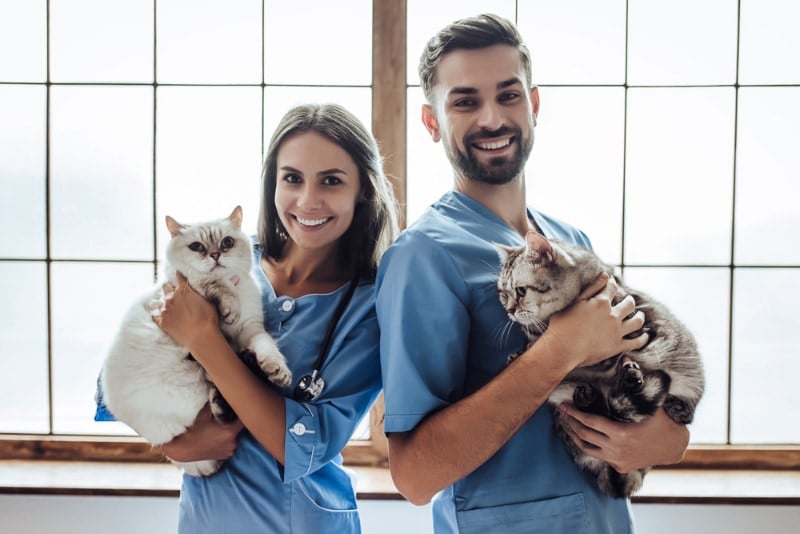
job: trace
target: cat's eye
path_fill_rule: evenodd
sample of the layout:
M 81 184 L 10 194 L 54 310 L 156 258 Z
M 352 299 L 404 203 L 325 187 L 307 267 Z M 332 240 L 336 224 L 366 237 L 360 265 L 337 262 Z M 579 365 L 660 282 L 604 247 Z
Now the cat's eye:
M 187 247 L 191 250 L 195 252 L 202 253 L 206 252 L 206 248 L 199 242 L 193 242 Z
M 224 250 L 222 251 L 226 251 L 234 247 L 235 242 L 234 238 L 230 237 L 231 236 L 227 236 L 221 240 L 220 247 Z
M 525 297 L 525 296 L 527 292 L 527 288 L 524 286 L 520 286 L 516 288 L 516 293 L 518 297 Z

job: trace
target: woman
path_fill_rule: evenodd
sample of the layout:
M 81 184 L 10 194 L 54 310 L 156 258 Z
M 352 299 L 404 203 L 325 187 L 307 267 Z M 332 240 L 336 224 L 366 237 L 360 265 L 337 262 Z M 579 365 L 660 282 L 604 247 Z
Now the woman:
M 353 115 L 338 105 L 306 105 L 293 108 L 283 117 L 272 138 L 264 164 L 262 200 L 257 243 L 254 248 L 256 275 L 261 285 L 265 324 L 289 362 L 294 383 L 281 391 L 257 379 L 230 348 L 219 329 L 216 309 L 180 279 L 159 320 L 162 329 L 190 350 L 240 418 L 238 422 L 224 425 L 214 421 L 206 408 L 191 429 L 163 447 L 165 453 L 175 460 L 227 459 L 222 469 L 211 477 L 183 477 L 178 530 L 183 533 L 220 532 L 361 532 L 353 484 L 341 465 L 341 451 L 380 391 L 379 333 L 374 308 L 373 284 L 379 258 L 398 232 L 391 186 L 383 172 L 375 138 Z M 315 366 L 327 330 L 334 323 L 329 350 L 322 366 Z M 355 288 L 338 321 L 334 321 L 335 310 L 346 297 L 351 284 Z

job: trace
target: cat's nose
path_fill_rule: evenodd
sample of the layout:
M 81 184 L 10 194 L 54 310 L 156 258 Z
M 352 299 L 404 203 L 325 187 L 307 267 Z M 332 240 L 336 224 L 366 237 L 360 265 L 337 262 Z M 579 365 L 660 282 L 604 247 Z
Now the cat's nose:
M 214 262 L 218 262 L 219 261 L 220 253 L 218 252 L 213 252 L 209 255 L 216 261 Z

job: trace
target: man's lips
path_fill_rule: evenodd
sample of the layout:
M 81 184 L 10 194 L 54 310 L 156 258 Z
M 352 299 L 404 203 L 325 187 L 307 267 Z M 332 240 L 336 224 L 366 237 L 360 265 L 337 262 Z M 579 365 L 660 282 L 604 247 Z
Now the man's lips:
M 510 146 L 513 140 L 513 137 L 509 137 L 504 139 L 496 140 L 478 141 L 473 143 L 473 147 L 486 151 L 490 151 L 499 150 Z

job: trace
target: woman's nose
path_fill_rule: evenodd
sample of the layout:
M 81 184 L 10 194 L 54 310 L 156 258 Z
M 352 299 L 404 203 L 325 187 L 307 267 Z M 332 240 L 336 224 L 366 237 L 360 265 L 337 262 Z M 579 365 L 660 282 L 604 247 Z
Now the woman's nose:
M 304 209 L 313 209 L 319 207 L 321 204 L 321 198 L 316 188 L 308 185 L 303 188 L 298 198 L 298 206 Z

